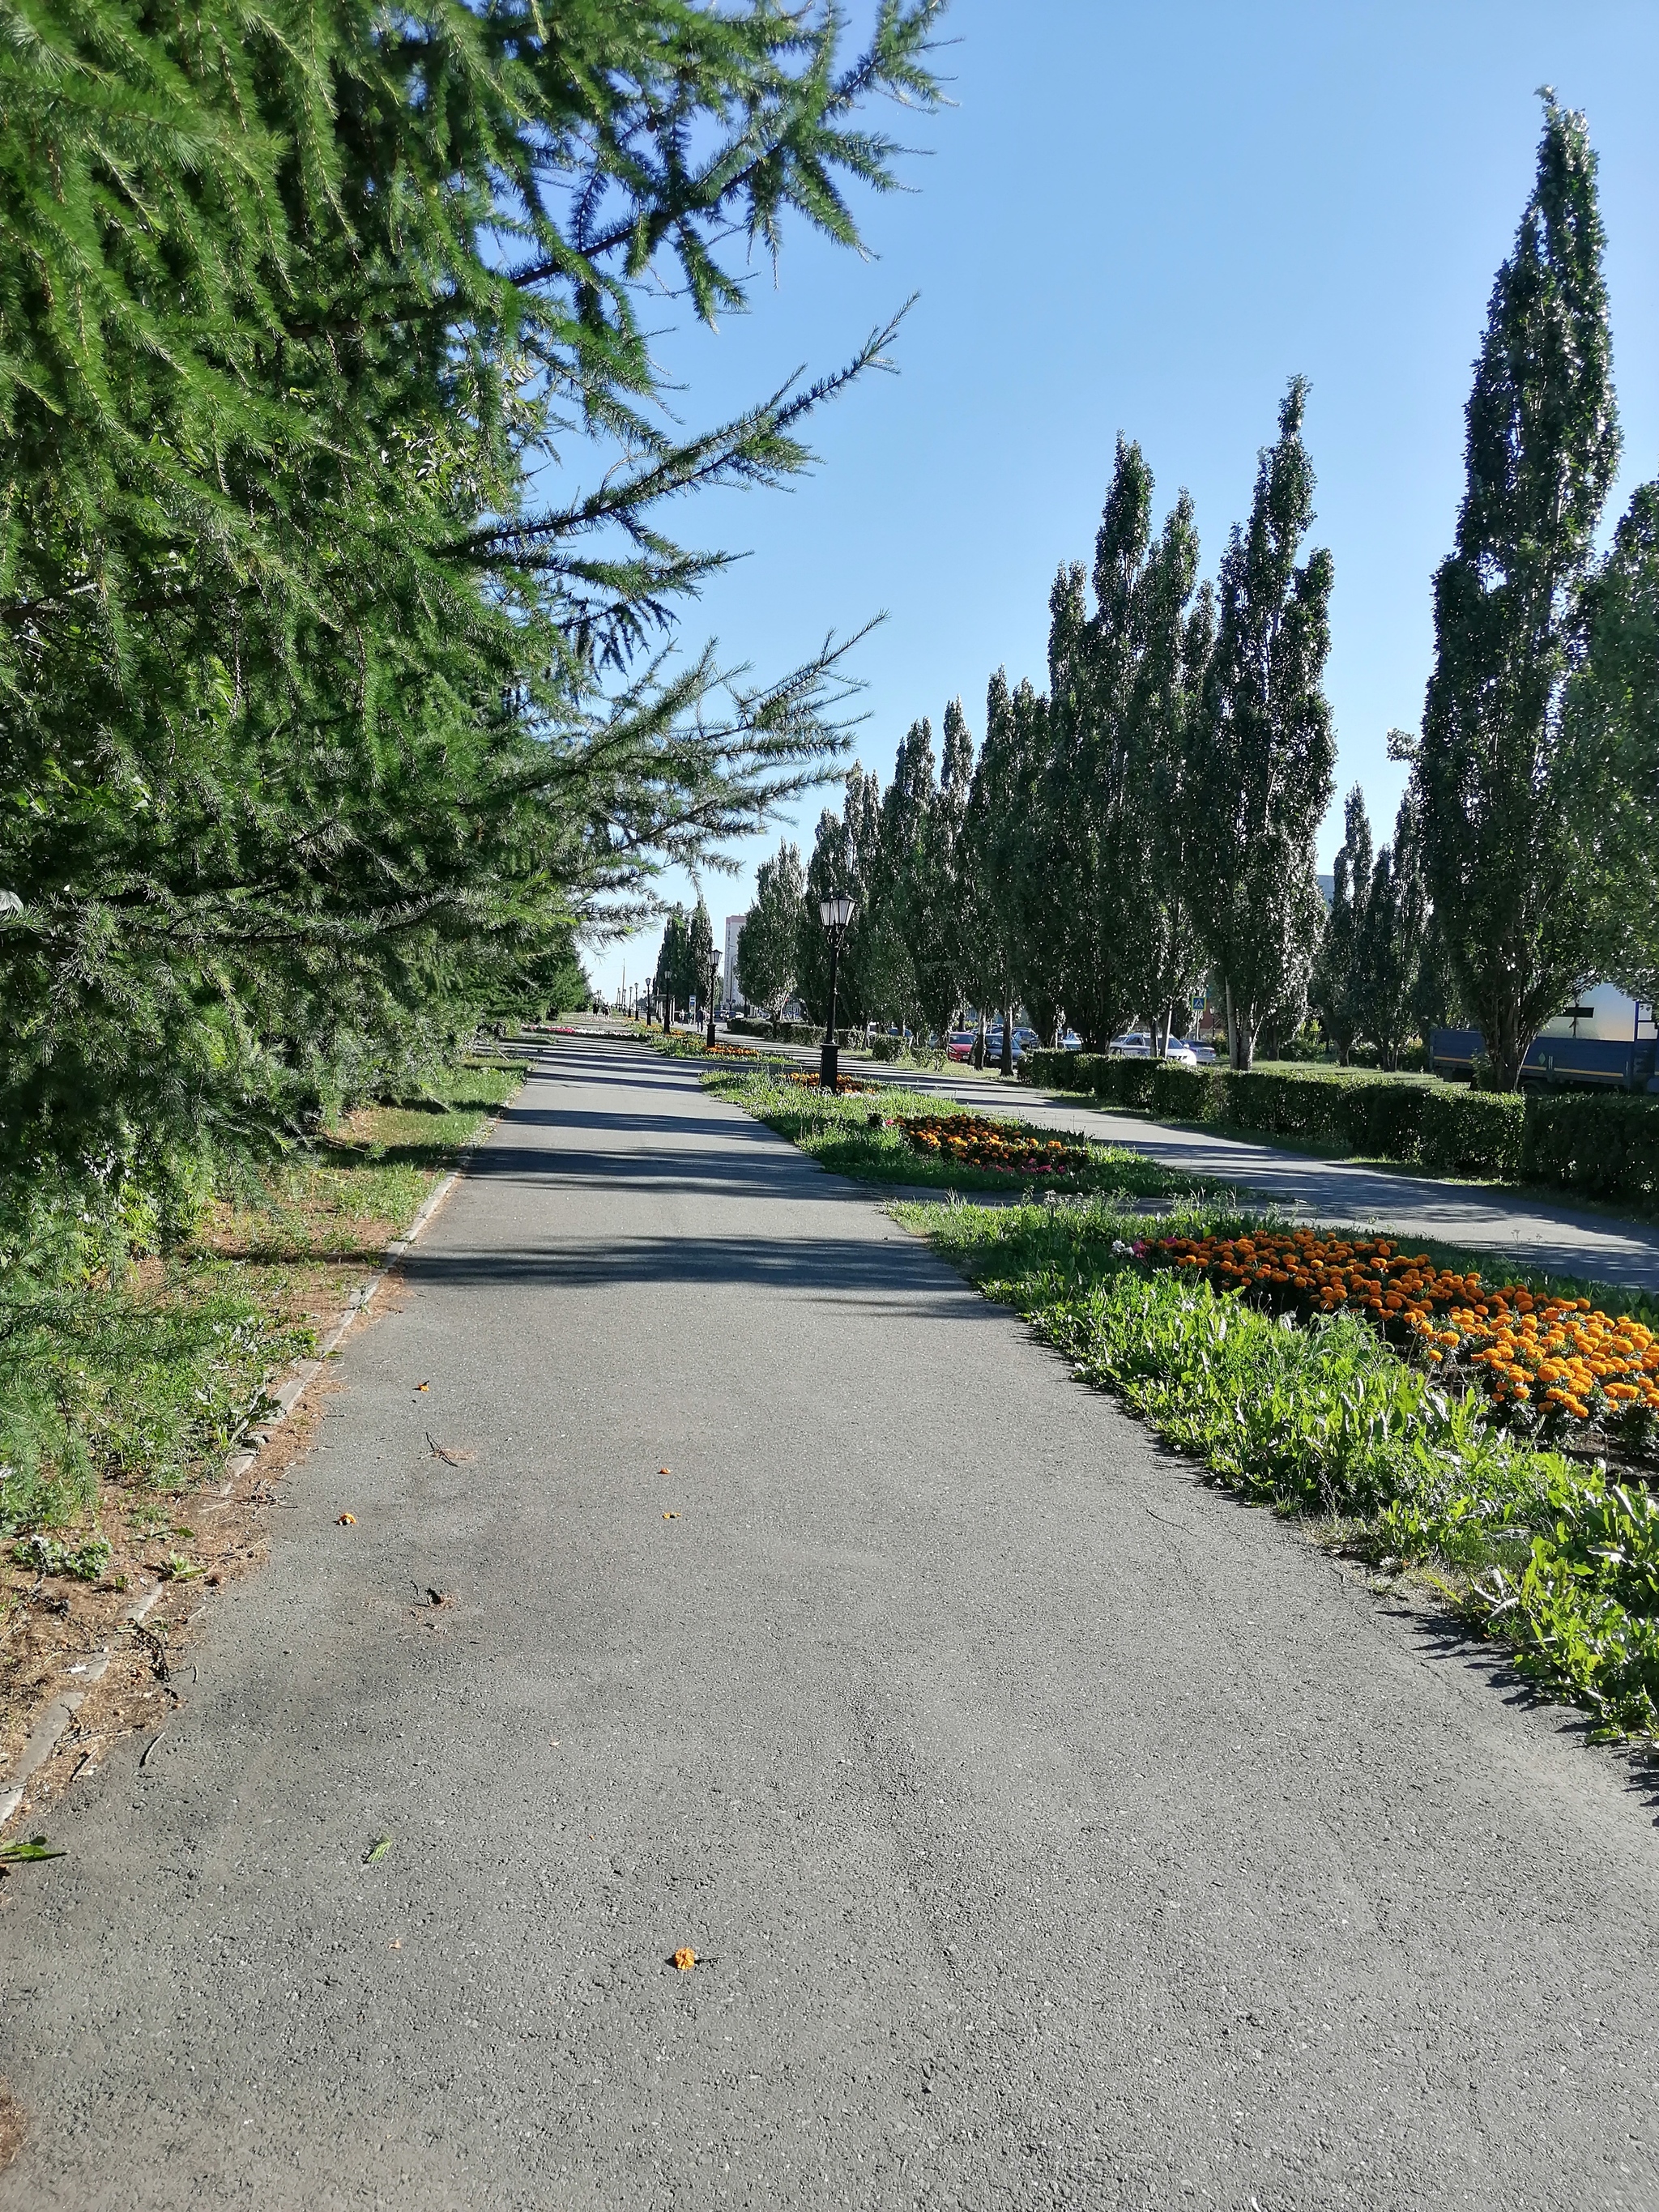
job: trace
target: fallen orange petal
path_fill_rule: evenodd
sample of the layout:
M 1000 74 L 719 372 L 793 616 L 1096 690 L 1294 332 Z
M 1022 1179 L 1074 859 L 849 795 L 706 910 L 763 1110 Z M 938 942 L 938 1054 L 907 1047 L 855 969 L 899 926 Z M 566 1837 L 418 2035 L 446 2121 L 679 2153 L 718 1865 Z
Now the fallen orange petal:
M 349 1512 L 343 1512 L 338 1517 L 338 1525 L 356 1525 L 356 1516 Z
M 677 1949 L 672 1957 L 672 1964 L 680 1972 L 688 1972 L 695 1966 L 696 1956 L 694 1949 L 689 1946 L 683 1946 Z

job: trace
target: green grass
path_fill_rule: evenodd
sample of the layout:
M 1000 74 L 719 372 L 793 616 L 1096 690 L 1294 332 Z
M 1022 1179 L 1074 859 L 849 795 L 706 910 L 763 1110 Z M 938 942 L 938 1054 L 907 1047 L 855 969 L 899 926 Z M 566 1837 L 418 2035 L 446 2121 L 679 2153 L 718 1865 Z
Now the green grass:
M 52 1287 L 0 1288 L 0 1537 L 90 1523 L 113 1485 L 126 1500 L 185 1490 L 226 1452 L 263 1402 L 264 1382 L 277 1370 L 314 1349 L 320 1325 L 413 1213 L 462 1146 L 519 1085 L 518 1068 L 468 1065 L 436 1078 L 427 1097 L 370 1107 L 286 1160 L 256 1188 L 215 1204 L 193 1244 L 168 1257 L 135 1262 L 120 1276 Z
M 1546 1694 L 1583 1706 L 1599 1738 L 1659 1735 L 1659 1502 L 1644 1487 L 1612 1482 L 1602 1469 L 1514 1441 L 1486 1422 L 1479 1401 L 1447 1393 L 1351 1314 L 1298 1326 L 1136 1257 L 1134 1242 L 1173 1227 L 1097 1199 L 1060 1206 L 900 1206 L 895 1210 L 993 1298 L 1010 1305 L 1071 1360 L 1080 1381 L 1110 1390 L 1171 1443 L 1201 1462 L 1212 1480 L 1302 1522 L 1320 1540 L 1340 1547 L 1392 1576 L 1413 1575 L 1481 1632 L 1504 1643 L 1519 1668 Z M 1180 1234 L 1237 1231 L 1250 1220 L 1194 1204 L 1172 1225 Z
M 947 1115 L 958 1110 L 939 1097 L 884 1083 L 875 1096 L 833 1096 L 781 1081 L 775 1071 L 736 1065 L 708 1068 L 702 1087 L 740 1107 L 781 1134 L 831 1172 L 868 1183 L 965 1191 L 1018 1193 L 1019 1178 L 916 1152 L 898 1128 L 886 1125 L 892 1117 L 914 1114 Z M 1022 1133 L 1059 1137 L 1087 1151 L 1088 1164 L 1066 1187 L 1146 1201 L 1192 1196 L 1207 1187 L 1183 1173 L 1164 1169 L 1129 1148 L 1088 1140 L 1071 1132 L 1042 1129 L 1023 1118 L 988 1116 Z

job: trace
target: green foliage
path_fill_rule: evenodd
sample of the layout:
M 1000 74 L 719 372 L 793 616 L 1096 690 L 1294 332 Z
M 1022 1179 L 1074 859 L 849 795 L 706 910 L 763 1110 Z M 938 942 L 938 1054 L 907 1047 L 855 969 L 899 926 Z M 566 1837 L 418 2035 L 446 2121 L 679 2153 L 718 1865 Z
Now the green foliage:
M 1285 1031 L 1298 1028 L 1324 910 L 1314 870 L 1314 839 L 1334 788 L 1334 735 L 1322 684 L 1329 644 L 1328 606 L 1334 570 L 1328 551 L 1314 550 L 1299 567 L 1297 557 L 1313 519 L 1314 473 L 1301 435 L 1307 383 L 1296 378 L 1280 408 L 1278 441 L 1261 454 L 1249 526 L 1234 529 L 1219 570 L 1214 647 L 1208 662 L 1194 749 L 1189 879 L 1201 939 L 1228 992 L 1230 1054 L 1234 1067 L 1248 1071 L 1264 1023 Z
M 1620 455 L 1594 159 L 1582 115 L 1561 110 L 1548 93 L 1535 183 L 1511 254 L 1498 274 L 1467 414 L 1467 483 L 1453 550 L 1434 579 L 1437 653 L 1416 766 L 1426 872 L 1452 966 L 1503 1089 L 1514 1088 L 1528 1048 L 1542 1024 L 1595 972 L 1607 931 L 1598 854 L 1612 800 L 1607 748 L 1584 741 L 1606 732 L 1604 721 L 1564 712 L 1568 682 L 1583 647 L 1596 526 Z
M 1401 1046 L 1415 1022 L 1429 915 L 1427 891 L 1422 872 L 1420 827 L 1415 793 L 1408 787 L 1399 806 L 1392 845 L 1385 845 L 1377 856 L 1363 918 L 1361 972 L 1362 1005 L 1360 1028 L 1375 1043 L 1382 1066 L 1392 1071 L 1400 1065 Z
M 568 988 L 572 931 L 636 917 L 664 862 L 693 863 L 820 780 L 842 749 L 836 653 L 758 687 L 701 653 L 668 660 L 677 605 L 724 556 L 678 545 L 657 524 L 664 501 L 708 485 L 777 483 L 804 465 L 803 416 L 847 380 L 778 394 L 727 424 L 673 435 L 639 301 L 670 284 L 704 320 L 744 303 L 732 237 L 774 252 L 791 214 L 854 246 L 846 185 L 889 185 L 897 149 L 860 115 L 883 94 L 927 107 L 935 0 L 882 0 L 865 55 L 848 57 L 838 11 L 606 0 L 553 12 L 441 0 L 417 21 L 336 0 L 319 10 L 30 3 L 0 42 L 1 704 L 9 742 L 0 799 L 0 886 L 21 902 L 0 922 L 0 1180 L 26 1180 L 69 1218 L 163 1189 L 176 1164 L 257 1153 L 350 1099 L 440 1063 L 483 1010 Z M 882 360 L 877 333 L 846 374 Z
M 1528 1180 L 1559 1184 L 1596 1197 L 1650 1203 L 1659 1199 L 1659 1100 L 1608 1093 L 1541 1093 L 1528 1097 L 1522 1170 Z
M 795 990 L 805 879 L 798 848 L 785 841 L 775 856 L 762 862 L 757 874 L 756 897 L 739 933 L 737 957 L 738 985 L 744 998 L 765 1007 L 775 1021 Z
M 1309 1003 L 1336 1052 L 1339 1064 L 1346 1064 L 1353 1045 L 1366 1024 L 1365 924 L 1371 897 L 1374 867 L 1371 834 L 1361 787 L 1356 783 L 1345 803 L 1345 836 L 1334 859 L 1332 907 L 1314 964 L 1309 988 Z
M 261 1403 L 263 1382 L 271 1367 L 309 1347 L 309 1332 L 278 1323 L 264 1301 L 240 1288 L 228 1268 L 198 1264 L 180 1273 L 159 1294 L 88 1287 L 72 1297 L 7 1297 L 0 1306 L 0 1367 L 5 1377 L 0 1407 L 0 1532 L 71 1522 L 94 1510 L 100 1482 L 117 1480 L 174 1486 L 229 1445 Z
M 100 1581 L 112 1554 L 112 1547 L 107 1540 L 96 1537 L 78 1544 L 68 1544 L 39 1532 L 13 1547 L 11 1556 L 15 1564 L 38 1573 L 92 1583 Z

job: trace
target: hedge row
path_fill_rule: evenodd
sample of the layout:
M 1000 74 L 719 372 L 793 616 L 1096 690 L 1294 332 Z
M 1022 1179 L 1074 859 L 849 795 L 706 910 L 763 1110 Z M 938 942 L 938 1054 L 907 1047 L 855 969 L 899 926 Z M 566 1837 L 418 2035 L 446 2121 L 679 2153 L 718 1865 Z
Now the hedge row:
M 1345 1145 L 1364 1156 L 1418 1164 L 1435 1170 L 1514 1180 L 1522 1172 L 1523 1121 L 1528 1103 L 1517 1096 L 1477 1092 L 1453 1085 L 1330 1074 L 1240 1073 L 1224 1066 L 1196 1067 L 1079 1053 L 1037 1051 L 1025 1061 L 1026 1079 L 1039 1086 L 1092 1093 L 1106 1103 L 1146 1109 L 1169 1119 Z M 1559 1103 L 1635 1105 L 1638 1101 L 1591 1099 Z
M 1622 1093 L 1544 1093 L 1528 1097 L 1522 1150 L 1522 1172 L 1529 1181 L 1554 1183 L 1592 1195 L 1632 1201 L 1659 1199 L 1659 1100 Z
M 817 1045 L 823 1041 L 823 1025 L 807 1023 L 773 1022 L 763 1018 L 732 1016 L 723 1024 L 730 1033 L 801 1045 Z M 863 1030 L 844 1028 L 836 1030 L 837 1042 L 844 1047 L 863 1042 Z

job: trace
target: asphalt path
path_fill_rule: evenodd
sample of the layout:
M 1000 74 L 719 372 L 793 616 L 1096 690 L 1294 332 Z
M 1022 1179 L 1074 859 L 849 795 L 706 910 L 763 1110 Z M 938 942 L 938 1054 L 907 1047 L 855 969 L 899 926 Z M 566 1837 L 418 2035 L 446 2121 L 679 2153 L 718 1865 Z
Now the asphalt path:
M 4 1882 L 0 2052 L 30 2132 L 0 2185 L 3 2210 L 106 2208 L 902 2208 L 1544 2209 L 1659 2204 L 1659 1835 L 1630 1768 L 1505 1686 L 1485 1656 L 1379 1602 L 1271 1516 L 1212 1492 L 858 1193 L 697 1089 L 696 1069 L 580 1039 L 553 1048 L 411 1259 L 402 1294 L 346 1346 L 319 1445 L 288 1476 L 270 1564 L 215 1596 L 181 1671 L 188 1699 L 143 1766 L 128 1742 L 50 1820 L 69 1856 Z
M 1587 1276 L 1599 1281 L 1659 1291 L 1659 1227 L 1542 1198 L 1348 1161 L 1333 1160 L 1205 1130 L 1158 1123 L 1146 1116 L 1090 1107 L 964 1070 L 909 1070 L 848 1059 L 847 1070 L 993 1112 L 1008 1114 L 1133 1147 L 1168 1167 L 1253 1191 L 1295 1218 L 1334 1225 L 1380 1230 L 1502 1255 L 1514 1267 Z M 799 1051 L 791 1055 L 816 1065 L 816 1054 Z

